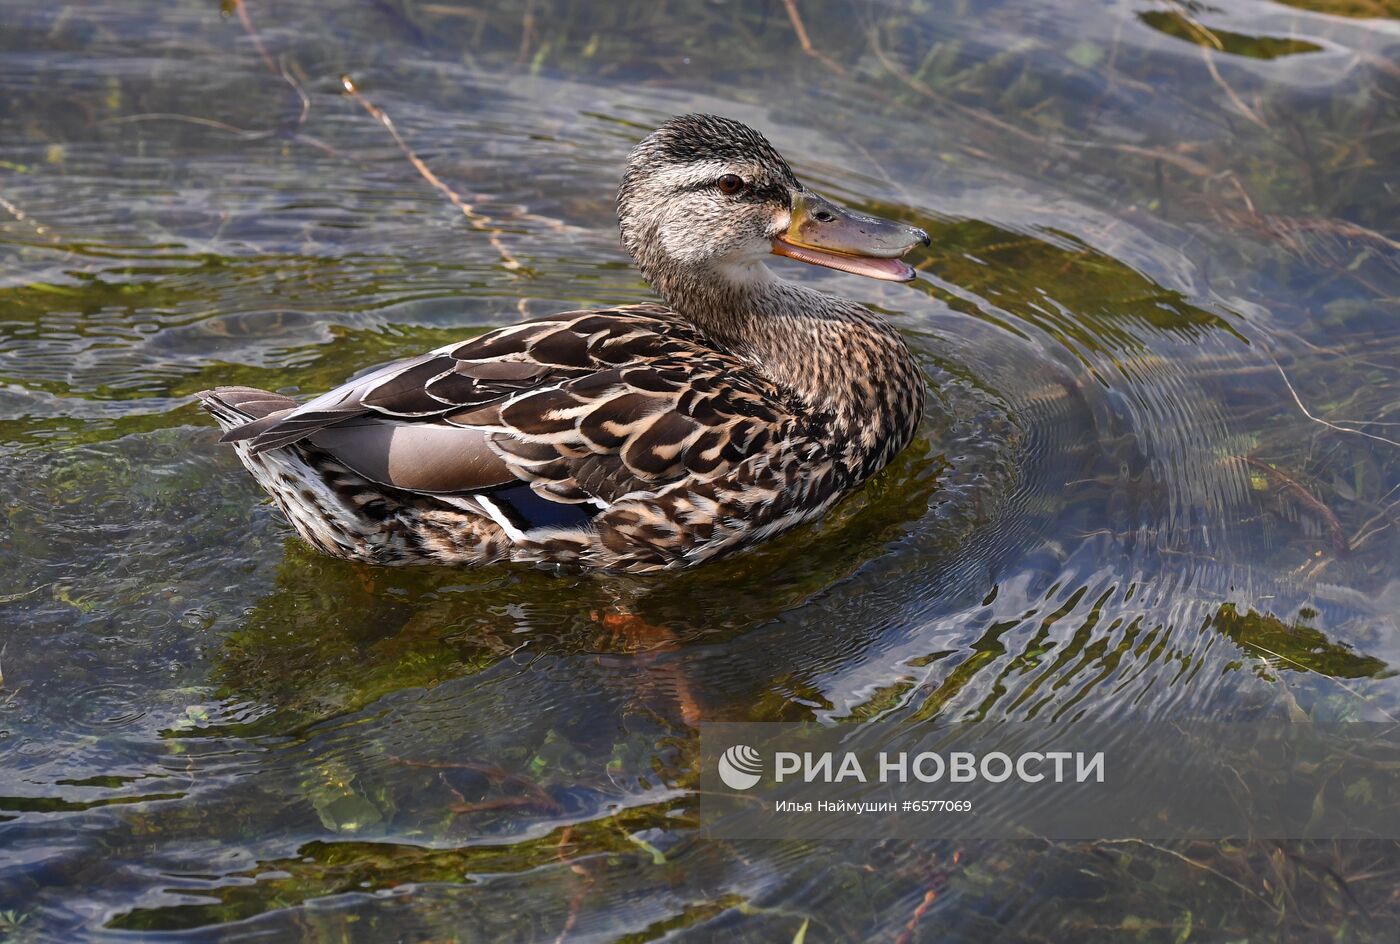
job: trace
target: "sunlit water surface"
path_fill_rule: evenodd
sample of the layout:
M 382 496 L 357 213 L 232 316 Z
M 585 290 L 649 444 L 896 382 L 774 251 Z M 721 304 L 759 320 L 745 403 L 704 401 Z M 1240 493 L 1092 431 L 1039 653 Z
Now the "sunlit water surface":
M 1264 3 L 799 2 L 800 36 L 782 3 L 310 3 L 173 1 L 0 4 L 0 939 L 240 938 L 637 941 L 661 939 L 952 941 L 1393 939 L 1400 854 L 1393 845 L 954 843 L 824 847 L 720 843 L 695 830 L 695 723 L 705 720 L 1256 718 L 1383 720 L 1400 713 L 1400 309 L 1399 27 L 1385 1 Z M 533 314 L 651 297 L 617 243 L 611 198 L 626 150 L 664 117 L 693 109 L 728 114 L 760 126 L 818 190 L 930 231 L 916 283 L 891 286 L 783 264 L 783 274 L 861 299 L 896 321 L 926 369 L 930 405 L 920 441 L 822 523 L 694 573 L 640 579 L 556 577 L 526 569 L 385 571 L 323 559 L 300 545 L 193 403 L 194 391 L 233 382 L 310 395 L 365 367 Z M 341 89 L 345 72 L 473 211 L 470 220 L 425 182 L 380 125 Z

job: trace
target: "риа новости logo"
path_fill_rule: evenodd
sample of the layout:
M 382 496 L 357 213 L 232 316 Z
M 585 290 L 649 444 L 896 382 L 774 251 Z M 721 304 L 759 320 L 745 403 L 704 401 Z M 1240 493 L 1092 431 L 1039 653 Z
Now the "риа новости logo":
M 762 768 L 761 757 L 758 751 L 746 745 L 734 745 L 724 752 L 717 765 L 718 774 L 725 785 L 736 790 L 748 790 L 759 782 Z

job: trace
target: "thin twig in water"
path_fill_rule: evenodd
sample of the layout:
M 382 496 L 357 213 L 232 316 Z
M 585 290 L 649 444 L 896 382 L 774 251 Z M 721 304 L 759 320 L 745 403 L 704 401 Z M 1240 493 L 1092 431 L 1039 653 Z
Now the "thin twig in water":
M 272 56 L 254 24 L 245 0 L 233 0 L 241 25 L 253 44 L 268 72 L 280 78 L 289 85 L 298 98 L 299 108 L 295 122 L 275 132 L 268 132 L 259 136 L 287 136 L 293 140 L 311 145 L 334 157 L 342 157 L 334 148 L 314 138 L 299 133 L 309 116 L 311 103 L 309 97 L 284 63 L 279 65 Z M 166 116 L 183 120 L 183 116 Z M 239 132 L 247 134 L 259 135 L 259 133 Z M 236 130 L 225 125 L 225 130 Z
M 1194 176 L 1209 177 L 1215 173 L 1209 165 L 1182 154 L 1155 148 L 1138 146 L 1119 142 L 1097 142 L 1064 137 L 1059 139 L 1059 143 L 1072 147 L 1084 149 L 1105 149 L 1161 161 Z
M 1214 63 L 1212 48 L 1216 51 L 1224 52 L 1224 45 L 1213 32 L 1190 16 L 1186 9 L 1178 9 L 1176 14 L 1192 33 L 1201 41 L 1196 44 L 1200 47 L 1202 57 L 1214 81 L 1225 93 L 1237 110 L 1253 123 L 1267 131 L 1268 127 L 1255 111 L 1248 106 L 1222 76 Z
M 1258 901 L 1277 915 L 1281 910 L 1278 906 L 1247 886 L 1206 863 L 1200 862 L 1174 850 L 1136 838 L 1113 840 L 1102 840 L 1095 844 L 1102 846 L 1112 845 L 1135 844 L 1177 859 L 1190 866 L 1207 872 L 1229 883 Z
M 501 241 L 499 230 L 489 216 L 481 213 L 438 177 L 409 146 L 401 136 L 389 116 L 360 93 L 349 75 L 343 75 L 341 79 L 342 85 L 348 95 L 365 109 L 379 124 L 385 128 L 401 151 L 426 182 L 443 194 L 466 218 L 475 229 L 484 233 L 501 258 L 504 267 L 514 273 L 521 273 L 525 271 L 524 267 Z
M 236 136 L 250 139 L 265 139 L 273 136 L 276 132 L 244 129 L 217 120 L 184 114 L 156 112 L 127 115 L 100 120 L 97 124 L 108 125 L 124 124 L 151 121 L 176 121 L 208 127 Z
M 209 127 L 248 141 L 265 140 L 284 136 L 282 131 L 257 131 L 241 128 L 212 119 L 175 113 L 145 113 L 100 120 L 99 124 L 123 124 L 150 121 L 175 121 Z M 352 160 L 328 143 L 309 135 L 297 132 L 286 136 L 287 140 L 312 147 L 331 157 L 344 160 Z
M 796 0 L 783 0 L 786 11 L 800 45 L 804 53 L 823 62 L 839 75 L 846 75 L 846 69 L 834 59 L 813 45 L 807 32 L 797 8 Z
M 52 239 L 49 232 L 48 228 L 32 218 L 21 209 L 0 195 L 0 207 L 9 213 L 17 222 L 22 223 L 29 227 L 38 235 Z
M 1321 676 L 1357 699 L 1359 703 L 1378 712 L 1386 717 L 1389 721 L 1400 723 L 1400 718 L 1396 717 L 1384 708 L 1373 698 L 1369 697 L 1346 683 L 1339 677 L 1325 674 Z M 1314 669 L 1282 653 L 1270 649 L 1255 640 L 1251 640 L 1249 644 L 1250 648 L 1258 650 L 1268 656 L 1288 664 L 1301 671 L 1312 673 Z
M 1355 551 L 1371 538 L 1377 534 L 1382 533 L 1400 520 L 1396 515 L 1395 506 L 1382 506 L 1380 510 L 1359 527 L 1356 535 L 1350 539 L 1350 545 Z M 1372 527 L 1386 518 L 1391 519 L 1381 523 L 1379 527 Z M 1386 496 L 1382 496 L 1382 502 L 1389 497 L 1389 492 Z M 1400 485 L 1399 483 L 1391 492 L 1395 491 Z
M 267 48 L 254 27 L 249 13 L 247 9 L 245 0 L 233 0 L 241 24 L 253 43 L 266 68 L 274 74 L 278 75 L 279 71 Z
M 570 862 L 566 856 L 565 849 L 572 844 L 573 826 L 565 826 L 556 845 L 556 854 L 560 863 L 568 866 L 571 872 L 583 879 L 581 886 L 570 901 L 569 911 L 564 924 L 555 940 L 555 944 L 562 944 L 576 924 L 583 900 L 595 880 L 591 872 L 577 862 Z
M 278 73 L 297 95 L 300 101 L 300 109 L 295 126 L 299 130 L 305 123 L 310 113 L 310 99 L 298 81 L 292 76 L 284 63 Z
M 855 147 L 884 181 L 895 191 L 901 203 L 912 206 L 918 202 L 903 185 L 892 176 L 881 162 L 865 147 L 853 139 L 850 143 Z
M 1400 447 L 1400 442 L 1359 430 L 1338 425 L 1328 420 L 1315 416 L 1303 403 L 1283 368 L 1275 359 L 1273 363 L 1298 407 L 1307 418 L 1311 420 L 1336 431 L 1364 437 L 1369 439 L 1396 447 Z
M 1211 50 L 1201 46 L 1201 55 L 1213 80 L 1220 86 L 1236 109 L 1247 119 L 1265 131 L 1269 130 L 1267 123 L 1252 109 L 1245 103 L 1223 77 L 1215 64 Z
M 1369 919 L 1371 916 L 1369 910 L 1353 893 L 1346 878 L 1326 863 L 1306 857 L 1283 843 L 1279 843 L 1279 849 L 1287 858 L 1308 868 L 1319 871 L 1333 882 L 1336 887 Z
M 937 890 L 929 889 L 925 893 L 920 903 L 897 939 L 896 944 L 906 944 L 913 940 L 913 936 L 922 917 L 935 901 L 938 895 Z
M 341 79 L 344 90 L 388 131 L 397 145 L 421 176 L 461 211 L 475 229 L 484 233 L 500 257 L 504 268 L 513 273 L 529 273 L 502 241 L 499 228 L 492 219 L 476 209 L 434 174 L 401 137 L 389 116 L 359 93 L 350 77 L 346 75 Z M 292 137 L 334 153 L 332 149 L 318 141 L 296 132 L 305 122 L 310 112 L 310 99 L 287 69 L 277 65 L 259 34 L 246 7 L 246 0 L 234 0 L 241 24 L 253 43 L 269 72 L 282 78 L 298 96 L 300 107 Z M 526 9 L 526 33 L 522 40 L 522 55 L 528 47 L 530 30 L 533 23 L 532 13 Z M 225 125 L 223 129 L 236 133 L 249 134 Z M 523 297 L 519 303 L 521 314 L 525 314 Z
M 535 28 L 534 0 L 527 0 L 522 17 L 521 32 L 521 41 L 516 61 L 517 66 L 523 64 L 529 54 Z
M 983 110 L 969 106 L 943 95 L 907 72 L 887 54 L 882 45 L 876 28 L 872 27 L 869 33 L 870 48 L 885 69 L 912 90 L 943 106 L 951 109 L 972 119 L 1021 138 L 1043 149 L 1065 150 L 1058 142 L 1018 127 Z

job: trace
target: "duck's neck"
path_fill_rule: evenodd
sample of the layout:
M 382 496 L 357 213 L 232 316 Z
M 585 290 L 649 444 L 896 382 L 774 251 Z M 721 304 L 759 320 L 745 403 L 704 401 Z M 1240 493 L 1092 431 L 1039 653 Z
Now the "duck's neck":
M 840 436 L 854 436 L 872 449 L 894 436 L 901 448 L 911 434 L 922 408 L 923 386 L 920 372 L 908 348 L 890 324 L 854 302 L 777 278 L 759 262 L 696 275 L 673 273 L 655 286 L 669 304 L 724 348 L 751 363 L 758 372 L 805 401 L 814 412 L 830 416 Z

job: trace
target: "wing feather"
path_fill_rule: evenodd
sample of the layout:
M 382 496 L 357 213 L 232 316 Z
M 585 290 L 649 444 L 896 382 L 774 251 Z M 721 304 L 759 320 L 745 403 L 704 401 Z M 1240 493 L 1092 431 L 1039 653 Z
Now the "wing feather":
M 444 495 L 481 492 L 494 495 L 518 482 L 546 503 L 566 503 L 595 511 L 631 496 L 655 493 L 684 481 L 712 478 L 775 443 L 797 422 L 798 412 L 782 392 L 743 361 L 724 352 L 672 312 L 654 305 L 574 313 L 505 328 L 373 371 L 294 409 L 284 409 L 228 433 L 229 438 L 246 440 L 255 452 L 305 441 L 374 482 L 409 492 Z M 666 522 L 638 523 L 644 538 L 664 544 Z M 515 503 L 515 513 L 530 517 L 525 503 Z

